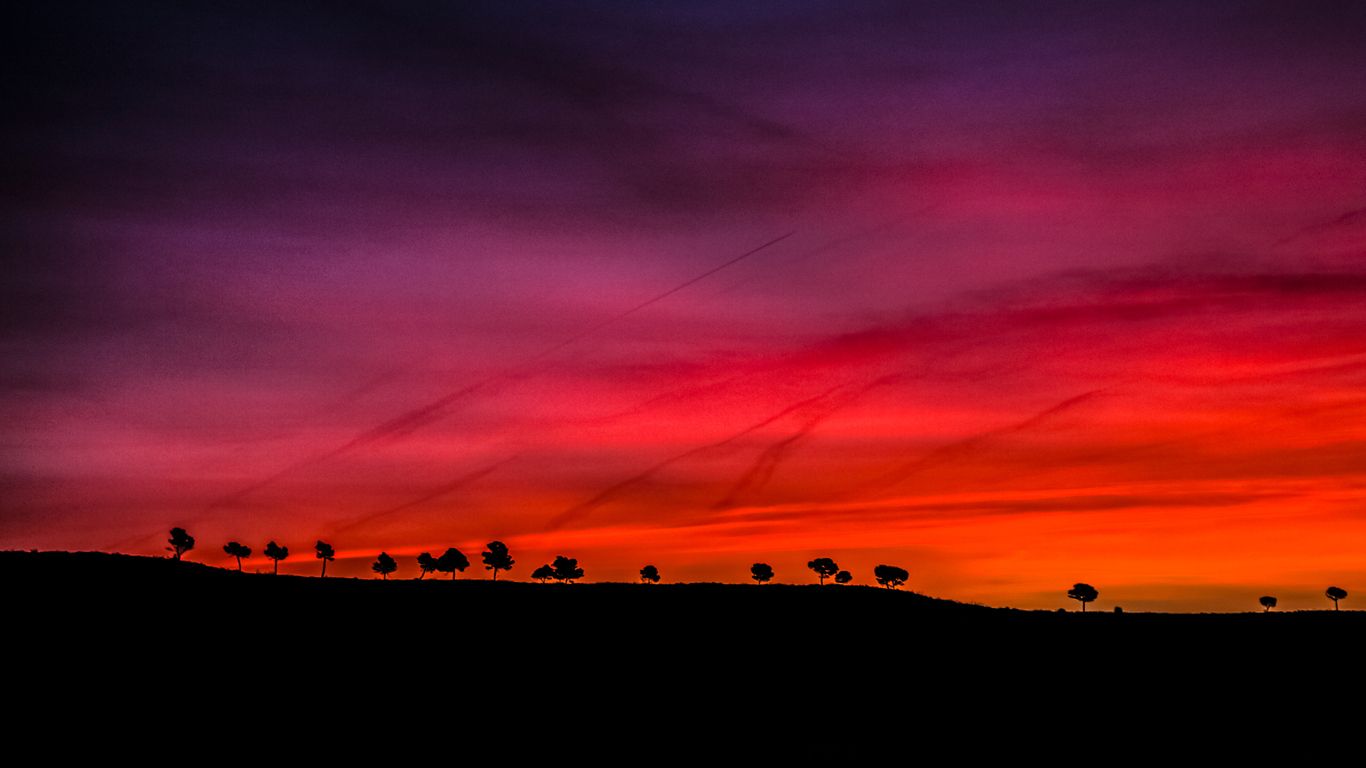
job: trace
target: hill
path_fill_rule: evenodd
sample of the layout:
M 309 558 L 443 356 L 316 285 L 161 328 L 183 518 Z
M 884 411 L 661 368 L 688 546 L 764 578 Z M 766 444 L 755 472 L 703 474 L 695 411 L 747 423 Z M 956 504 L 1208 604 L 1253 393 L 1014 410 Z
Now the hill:
M 98 553 L 4 552 L 0 558 L 9 651 L 29 698 L 111 690 L 172 695 L 155 711 L 168 722 L 204 726 L 203 716 L 257 712 L 254 728 L 270 730 L 265 711 L 322 710 L 418 738 L 449 726 L 448 717 L 488 735 L 515 739 L 519 729 L 619 755 L 623 749 L 692 749 L 703 745 L 678 733 L 704 721 L 713 729 L 741 726 L 740 742 L 780 727 L 782 744 L 752 744 L 761 755 L 855 754 L 868 745 L 865 727 L 911 721 L 933 728 L 967 728 L 968 721 L 1027 723 L 1057 717 L 1151 718 L 1158 701 L 1165 716 L 1203 718 L 1210 707 L 1228 713 L 1275 703 L 1313 701 L 1334 679 L 1324 671 L 1336 659 L 1355 659 L 1366 631 L 1366 611 L 1176 615 L 1023 611 L 967 605 L 905 592 L 868 587 L 704 584 L 544 584 L 478 580 L 367 580 L 243 574 L 189 562 Z M 602 731 L 612 722 L 633 722 L 627 733 Z M 817 728 L 791 727 L 818 713 Z M 184 712 L 167 701 L 194 701 Z

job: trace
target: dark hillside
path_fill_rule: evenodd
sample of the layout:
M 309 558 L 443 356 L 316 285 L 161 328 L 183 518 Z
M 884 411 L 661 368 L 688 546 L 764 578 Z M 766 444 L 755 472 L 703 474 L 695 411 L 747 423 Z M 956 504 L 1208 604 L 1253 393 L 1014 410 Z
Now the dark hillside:
M 665 728 L 673 750 L 700 749 L 712 742 L 680 738 L 675 728 L 704 720 L 723 730 L 748 721 L 783 729 L 784 750 L 858 752 L 846 729 L 913 721 L 948 728 L 968 727 L 964 717 L 1024 723 L 1093 710 L 1121 719 L 1161 717 L 1204 717 L 1206 712 L 1316 700 L 1325 661 L 1359 651 L 1366 634 L 1366 612 L 1197 615 L 1034 612 L 987 608 L 872 587 L 703 584 L 544 584 L 477 580 L 364 580 L 242 574 L 189 562 L 96 553 L 0 553 L 6 624 L 17 675 L 42 696 L 55 691 L 133 689 L 204 701 L 191 711 L 266 712 L 316 708 L 353 715 L 369 711 L 387 729 L 446 727 L 445 715 L 502 734 L 528 718 L 571 742 L 590 742 L 602 750 L 640 749 L 651 727 Z M 597 725 L 641 720 L 610 749 Z M 792 718 L 821 717 L 815 728 L 791 728 Z

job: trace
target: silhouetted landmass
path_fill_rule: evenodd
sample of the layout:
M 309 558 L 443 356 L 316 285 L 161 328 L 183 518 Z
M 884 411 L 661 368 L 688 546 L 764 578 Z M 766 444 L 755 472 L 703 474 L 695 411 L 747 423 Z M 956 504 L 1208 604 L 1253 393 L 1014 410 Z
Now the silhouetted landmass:
M 187 561 L 96 553 L 0 552 L 0 578 L 13 693 L 38 712 L 53 711 L 58 695 L 100 705 L 101 722 L 127 705 L 147 727 L 191 735 L 196 723 L 220 722 L 257 737 L 298 738 L 315 705 L 309 686 L 325 678 L 326 729 L 392 742 L 444 733 L 454 721 L 470 738 L 461 755 L 485 745 L 519 758 L 540 744 L 591 756 L 644 756 L 679 752 L 741 754 L 752 759 L 819 754 L 917 754 L 904 737 L 910 724 L 919 732 L 963 736 L 963 715 L 1018 729 L 1019 745 L 1082 707 L 1104 712 L 1109 729 L 1144 723 L 1159 705 L 1165 722 L 1195 722 L 1212 708 L 1232 718 L 1262 716 L 1288 701 L 1303 709 L 1346 683 L 1313 667 L 1316 658 L 1356 658 L 1366 633 L 1366 610 L 1283 611 L 1222 614 L 993 609 L 863 584 L 828 590 L 818 585 L 580 583 L 570 586 L 501 579 L 417 579 L 417 573 L 391 580 L 240 573 Z M 811 699 L 842 702 L 809 728 Z M 838 648 L 811 648 L 813 626 L 838 638 Z M 272 701 L 274 686 L 301 690 L 293 700 Z M 1075 680 L 1078 648 L 1085 650 L 1085 671 Z M 643 701 L 651 701 L 651 718 L 635 716 Z M 695 691 L 713 696 L 699 713 Z M 24 673 L 42 681 L 13 687 Z M 557 717 L 535 717 L 553 703 Z M 1268 663 L 1289 671 L 1267 677 Z

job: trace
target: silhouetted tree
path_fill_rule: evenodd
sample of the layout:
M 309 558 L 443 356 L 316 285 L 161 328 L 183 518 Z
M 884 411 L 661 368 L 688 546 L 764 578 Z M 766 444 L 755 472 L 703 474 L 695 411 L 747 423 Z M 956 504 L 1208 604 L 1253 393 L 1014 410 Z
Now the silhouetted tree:
M 195 540 L 193 536 L 189 535 L 185 529 L 179 527 L 175 527 L 170 530 L 170 537 L 167 542 L 171 545 L 166 550 L 173 552 L 173 559 L 177 560 L 181 560 L 183 554 L 193 549 L 195 545 Z
M 322 570 L 319 578 L 325 578 L 327 563 L 335 559 L 335 552 L 332 546 L 320 540 L 315 543 L 316 557 L 322 561 Z
M 437 570 L 444 573 L 450 573 L 454 581 L 457 572 L 462 572 L 469 567 L 470 563 L 467 557 L 456 548 L 448 548 L 436 561 Z
M 252 549 L 234 540 L 223 546 L 225 553 L 236 558 L 239 572 L 242 570 L 241 560 L 251 556 Z
M 532 572 L 531 577 L 541 583 L 545 583 L 548 580 L 554 577 L 554 569 L 552 569 L 550 565 L 546 564 L 539 567 Z
M 651 564 L 643 567 L 639 572 L 640 577 L 642 582 L 647 583 L 658 583 L 660 580 L 660 575 L 656 566 Z
M 761 584 L 768 582 L 774 578 L 774 570 L 769 564 L 763 563 L 756 563 L 751 566 L 751 578 Z
M 376 561 L 372 565 L 372 571 L 381 575 L 384 580 L 387 580 L 387 576 L 397 570 L 398 566 L 395 560 L 385 552 L 381 552 L 378 556 Z
M 1083 583 L 1077 583 L 1067 593 L 1068 598 L 1080 601 L 1082 608 L 1082 612 L 1085 612 L 1087 603 L 1097 600 L 1098 592 L 1093 586 Z
M 1277 598 L 1273 596 L 1261 596 L 1258 602 L 1264 609 L 1264 613 L 1269 611 L 1277 606 L 1278 602 Z
M 279 562 L 287 558 L 289 553 L 287 547 L 281 547 L 272 540 L 266 546 L 263 551 L 263 554 L 274 561 L 274 574 L 278 575 L 278 568 Z
M 418 555 L 416 559 L 420 569 L 419 581 L 427 574 L 437 570 L 437 559 L 428 552 L 423 552 Z
M 835 576 L 835 583 L 842 585 L 850 583 L 853 579 L 852 574 L 846 570 L 840 570 Z
M 576 558 L 569 558 L 562 555 L 557 555 L 552 564 L 552 576 L 558 581 L 566 583 L 573 583 L 575 580 L 583 577 L 584 573 L 583 569 L 578 567 Z
M 1346 590 L 1336 586 L 1331 586 L 1325 590 L 1325 596 L 1329 599 L 1333 601 L 1335 611 L 1338 611 L 1338 601 L 1347 598 L 1348 594 Z
M 875 580 L 880 584 L 888 588 L 897 588 L 903 584 L 908 580 L 909 574 L 905 569 L 895 566 L 880 564 L 875 567 L 874 572 Z
M 825 578 L 835 575 L 840 569 L 833 559 L 826 557 L 814 559 L 808 562 L 807 567 L 812 570 L 818 575 L 820 583 L 823 584 Z
M 509 555 L 508 547 L 503 542 L 495 540 L 487 543 L 487 550 L 482 553 L 485 570 L 492 570 L 492 579 L 496 582 L 498 570 L 510 570 L 516 562 Z

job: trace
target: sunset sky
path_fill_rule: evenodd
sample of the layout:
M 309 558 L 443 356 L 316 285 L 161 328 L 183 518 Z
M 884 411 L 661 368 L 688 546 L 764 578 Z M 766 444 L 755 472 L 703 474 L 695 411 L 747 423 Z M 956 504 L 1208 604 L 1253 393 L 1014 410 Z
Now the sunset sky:
M 879 562 L 906 567 L 915 592 L 994 605 L 1076 607 L 1064 594 L 1075 581 L 1097 586 L 1102 610 L 1255 610 L 1259 594 L 1279 595 L 1282 609 L 1327 608 L 1326 585 L 1366 593 L 1366 3 L 506 2 L 483 3 L 76 3 L 7 10 L 0 319 L 0 547 L 161 553 L 173 524 L 199 539 L 188 559 L 229 566 L 221 545 L 234 538 L 259 552 L 270 538 L 291 548 L 281 572 L 317 573 L 316 538 L 339 550 L 328 574 L 364 576 L 381 549 L 411 578 L 415 553 L 507 541 L 519 580 L 560 552 L 578 558 L 589 580 L 630 580 L 649 562 L 669 581 L 747 581 L 751 562 L 771 562 L 780 582 L 814 582 L 806 561 L 828 555 L 866 584 Z

